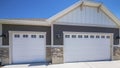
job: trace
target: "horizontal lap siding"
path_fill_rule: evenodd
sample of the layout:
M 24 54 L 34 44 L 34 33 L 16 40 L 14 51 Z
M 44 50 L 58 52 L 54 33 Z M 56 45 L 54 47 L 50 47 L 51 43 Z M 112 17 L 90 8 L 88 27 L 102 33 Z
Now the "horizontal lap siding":
M 42 32 L 46 32 L 47 33 L 46 36 L 46 43 L 47 45 L 51 45 L 51 27 L 49 26 L 35 26 L 21 25 L 15 25 L 3 24 L 2 27 L 2 32 L 5 34 L 7 34 L 7 37 L 5 38 L 3 38 L 2 44 L 5 45 L 9 45 L 9 33 L 7 32 L 12 31 L 33 31 Z
M 93 32 L 104 33 L 113 33 L 114 35 L 113 39 L 114 37 L 114 45 L 118 45 L 119 43 L 119 39 L 115 39 L 118 35 L 119 37 L 119 29 L 117 28 L 112 28 L 98 27 L 94 27 L 84 26 L 80 26 L 66 25 L 55 25 L 53 26 L 53 30 L 54 34 L 53 32 L 54 36 L 54 39 L 53 37 L 54 43 L 54 45 L 63 45 L 63 31 L 77 32 L 91 32 L 95 33 Z M 56 35 L 59 34 L 61 35 L 61 38 L 57 38 Z

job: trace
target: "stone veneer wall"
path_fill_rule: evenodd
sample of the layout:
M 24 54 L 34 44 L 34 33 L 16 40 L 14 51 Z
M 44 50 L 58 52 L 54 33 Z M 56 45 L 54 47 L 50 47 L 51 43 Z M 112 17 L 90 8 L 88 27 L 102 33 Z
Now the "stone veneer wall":
M 2 61 L 2 65 L 7 64 L 9 64 L 9 48 L 2 48 L 1 46 L 0 51 L 0 57 Z
M 46 58 L 47 62 L 48 62 L 52 63 L 52 59 L 51 52 L 51 47 L 46 47 Z
M 51 50 L 52 56 L 52 64 L 58 64 L 63 63 L 63 47 L 52 47 L 52 52 Z
M 113 60 L 120 60 L 120 47 L 116 46 L 114 46 L 113 51 Z

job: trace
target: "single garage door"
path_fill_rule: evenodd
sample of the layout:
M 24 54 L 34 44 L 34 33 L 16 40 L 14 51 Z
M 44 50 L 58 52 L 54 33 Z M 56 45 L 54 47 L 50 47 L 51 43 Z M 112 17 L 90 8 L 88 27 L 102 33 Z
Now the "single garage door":
M 110 57 L 110 50 L 111 40 L 111 36 L 110 34 L 94 33 L 80 33 L 68 32 L 64 32 L 64 62 L 71 62 L 86 61 L 93 61 L 104 60 L 108 60 L 112 59 Z
M 46 37 L 45 33 L 33 32 L 15 32 L 15 34 L 14 32 L 12 36 L 13 40 L 12 38 L 13 43 L 12 48 L 12 63 L 24 63 L 39 62 L 45 62 L 46 61 L 45 50 Z

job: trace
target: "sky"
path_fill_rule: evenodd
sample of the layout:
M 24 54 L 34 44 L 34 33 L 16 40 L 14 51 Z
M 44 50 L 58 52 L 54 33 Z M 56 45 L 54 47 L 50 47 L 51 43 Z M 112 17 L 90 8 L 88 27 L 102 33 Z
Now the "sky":
M 80 0 L 0 0 L 0 18 L 48 18 L 65 9 L 75 3 L 79 1 Z M 120 18 L 120 0 L 96 0 L 96 1 L 104 4 L 119 20 Z

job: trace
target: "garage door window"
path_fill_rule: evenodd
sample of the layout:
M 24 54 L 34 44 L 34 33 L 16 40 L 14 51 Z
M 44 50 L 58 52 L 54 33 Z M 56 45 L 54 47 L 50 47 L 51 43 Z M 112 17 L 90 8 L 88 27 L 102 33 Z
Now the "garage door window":
M 44 35 L 39 35 L 39 38 L 44 38 Z
M 96 38 L 100 38 L 99 34 L 98 36 L 97 34 Z
M 101 36 L 101 38 L 105 38 L 105 36 Z
M 28 35 L 23 35 L 23 38 L 28 38 Z
M 21 35 L 17 34 L 13 36 L 16 38 L 19 38 L 20 36 Z
M 70 35 L 65 35 L 65 38 L 70 38 Z
M 94 38 L 94 35 L 91 35 L 90 38 Z
M 78 38 L 82 38 L 82 35 L 78 35 Z
M 31 38 L 36 38 L 36 35 L 31 35 Z
M 111 36 L 107 36 L 105 37 L 109 39 L 110 37 Z
M 76 35 L 72 35 L 72 38 L 76 38 Z
M 88 35 L 84 35 L 84 38 L 88 38 Z

